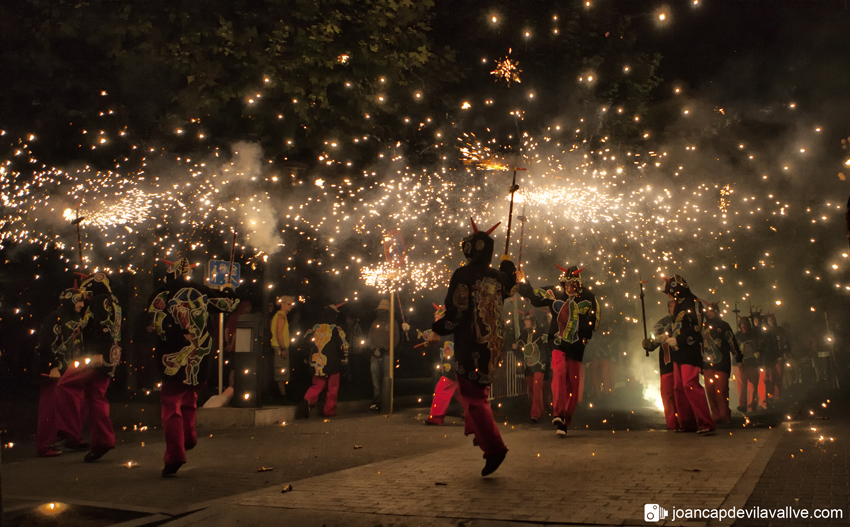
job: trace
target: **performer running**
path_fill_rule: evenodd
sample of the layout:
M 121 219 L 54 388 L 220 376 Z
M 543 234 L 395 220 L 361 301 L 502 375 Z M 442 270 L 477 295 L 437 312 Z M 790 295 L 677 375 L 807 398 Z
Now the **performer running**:
M 459 392 L 456 371 L 457 367 L 454 355 L 454 344 L 450 338 L 442 337 L 438 342 L 430 341 L 433 330 L 426 330 L 419 335 L 425 340 L 424 346 L 437 344 L 439 348 L 439 363 L 437 367 L 440 373 L 434 392 L 434 397 L 428 419 L 423 422 L 429 425 L 443 425 L 446 412 L 453 396 L 463 405 L 462 397 Z M 445 316 L 445 307 L 434 304 L 436 310 L 434 316 L 435 323 Z
M 709 303 L 706 308 L 706 326 L 708 330 L 707 336 L 714 342 L 714 346 L 720 353 L 720 363 L 709 362 L 704 365 L 704 382 L 712 417 L 716 423 L 731 424 L 731 414 L 729 406 L 729 379 L 731 372 L 731 355 L 734 351 L 737 362 L 741 362 L 743 357 L 732 329 L 729 324 L 719 318 L 719 303 Z
M 84 279 L 80 289 L 88 304 L 86 315 L 89 320 L 84 330 L 84 358 L 70 365 L 57 385 L 57 412 L 60 430 L 73 444 L 83 444 L 82 434 L 84 421 L 88 420 L 91 436 L 91 446 L 83 461 L 90 462 L 98 460 L 115 446 L 114 429 L 109 415 L 110 409 L 106 394 L 110 381 L 113 377 L 121 356 L 122 311 L 119 303 L 112 291 L 108 277 L 103 273 L 96 273 Z
M 490 235 L 499 224 L 486 231 L 480 231 L 472 220 L 473 233 L 463 239 L 462 250 L 469 262 L 453 273 L 445 301 L 446 311 L 445 317 L 435 322 L 432 327 L 434 332 L 429 340 L 436 343 L 441 336 L 454 334 L 457 368 L 457 379 L 469 427 L 466 433 L 473 432 L 480 448 L 484 451 L 485 465 L 482 471 L 482 477 L 491 474 L 500 466 L 508 450 L 503 441 L 496 425 L 489 402 L 487 389 L 492 381 L 492 376 L 498 364 L 504 342 L 503 300 L 515 294 L 516 284 L 516 269 L 508 255 L 503 255 L 498 271 L 490 267 L 495 243 Z
M 60 307 L 48 315 L 39 327 L 36 353 L 38 360 L 41 384 L 40 390 L 36 439 L 37 454 L 41 457 L 52 457 L 60 455 L 58 438 L 57 403 L 57 385 L 63 375 L 73 363 L 83 355 L 83 329 L 89 319 L 81 316 L 84 306 L 84 293 L 76 288 L 63 290 L 60 296 Z M 66 440 L 65 448 L 80 451 L 85 450 L 90 447 L 80 440 L 76 443 Z
M 591 339 L 599 324 L 600 311 L 595 295 L 583 287 L 580 269 L 574 266 L 568 269 L 555 264 L 562 272 L 559 279 L 564 292 L 536 290 L 528 282 L 520 283 L 519 293 L 537 307 L 548 307 L 552 314 L 552 318 L 548 334 L 548 341 L 552 347 L 552 391 L 554 402 L 552 424 L 557 427 L 557 435 L 562 437 L 566 435 L 578 401 L 581 396 L 581 367 L 586 343 Z M 519 281 L 526 279 L 521 269 L 517 274 Z
M 673 349 L 672 356 L 674 371 L 674 395 L 680 430 L 688 432 L 695 431 L 699 434 L 709 434 L 714 432 L 716 428 L 710 414 L 704 389 L 699 381 L 700 370 L 703 362 L 702 353 L 703 332 L 702 327 L 702 315 L 698 309 L 697 301 L 684 278 L 675 274 L 670 278 L 665 278 L 666 284 L 664 292 L 672 299 L 677 301 L 674 309 L 672 333 L 667 342 Z
M 674 431 L 679 430 L 674 391 L 674 370 L 670 346 L 667 342 L 672 334 L 674 310 L 676 305 L 676 300 L 668 300 L 667 304 L 668 310 L 668 315 L 658 321 L 653 330 L 653 339 L 644 339 L 642 343 L 644 350 L 651 351 L 661 347 L 659 354 L 659 371 L 661 383 L 660 390 L 667 429 Z
M 213 349 L 213 340 L 208 330 L 209 310 L 232 312 L 240 302 L 225 291 L 216 292 L 205 286 L 186 279 L 191 276 L 192 266 L 186 258 L 181 258 L 174 262 L 163 261 L 168 264 L 166 284 L 155 296 L 148 310 L 153 319 L 153 323 L 158 339 L 155 349 L 159 364 L 163 371 L 161 390 L 161 418 L 166 441 L 162 477 L 173 476 L 186 461 L 186 451 L 195 447 L 197 443 L 195 424 L 197 409 L 197 392 L 208 377 L 207 371 L 210 361 L 203 360 Z
M 523 327 L 520 337 L 513 346 L 514 349 L 519 349 L 522 354 L 529 401 L 531 405 L 531 421 L 537 423 L 543 415 L 544 406 L 543 397 L 544 374 L 550 361 L 547 339 L 547 335 L 542 333 L 539 329 L 538 323 L 533 313 L 528 313 L 523 318 Z
M 338 306 L 330 305 L 325 307 L 320 318 L 320 322 L 307 331 L 304 336 L 304 341 L 307 342 L 310 355 L 310 363 L 314 371 L 312 379 L 312 384 L 304 396 L 299 413 L 301 418 L 308 418 L 311 410 L 315 406 L 322 391 L 327 390 L 323 412 L 323 417 L 330 417 L 336 415 L 337 400 L 341 372 L 344 365 L 348 365 L 348 346 L 343 328 L 337 325 L 339 315 Z

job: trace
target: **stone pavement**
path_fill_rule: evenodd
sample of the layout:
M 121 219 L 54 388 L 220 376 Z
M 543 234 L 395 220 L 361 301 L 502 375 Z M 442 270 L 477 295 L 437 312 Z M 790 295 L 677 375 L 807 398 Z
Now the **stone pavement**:
M 66 454 L 54 459 L 39 459 L 23 453 L 33 445 L 16 445 L 12 459 L 4 451 L 3 488 L 7 525 L 147 525 L 342 525 L 351 526 L 548 525 L 644 525 L 643 506 L 654 502 L 667 509 L 767 506 L 808 507 L 843 503 L 846 515 L 848 484 L 847 447 L 843 440 L 850 425 L 850 409 L 841 395 L 822 408 L 819 399 L 811 405 L 815 415 L 790 409 L 791 419 L 773 414 L 752 416 L 752 422 L 705 437 L 651 430 L 662 423 L 658 411 L 643 409 L 612 411 L 582 408 L 567 438 L 558 439 L 550 425 L 527 423 L 527 416 L 507 414 L 501 427 L 510 452 L 502 467 L 492 476 L 480 478 L 481 454 L 462 433 L 462 420 L 452 418 L 446 427 L 428 427 L 421 424 L 426 408 L 405 409 L 389 417 L 361 414 L 327 420 L 311 419 L 281 426 L 201 431 L 198 448 L 188 453 L 189 463 L 172 479 L 159 478 L 164 447 L 160 430 L 119 433 L 121 445 L 96 464 L 83 464 L 80 454 Z M 23 522 L 19 514 L 47 501 L 71 504 L 63 523 Z M 732 525 L 728 522 L 667 521 L 668 525 Z M 743 523 L 740 519 L 736 525 L 799 525 L 791 520 Z M 791 433 L 783 426 L 771 428 L 779 417 L 791 424 Z M 293 490 L 280 492 L 288 484 Z
M 388 460 L 290 483 L 294 489 L 284 493 L 281 486 L 222 500 L 203 511 L 168 525 L 230 525 L 238 517 L 251 524 L 316 525 L 448 525 L 472 518 L 490 525 L 493 521 L 568 524 L 643 525 L 644 503 L 659 503 L 667 507 L 722 507 L 752 461 L 761 451 L 771 449 L 774 432 L 768 429 L 726 430 L 708 437 L 657 431 L 571 431 L 567 438 L 557 438 L 551 429 L 506 432 L 505 440 L 511 450 L 504 464 L 492 477 L 479 477 L 483 462 L 478 449 L 467 444 L 415 457 Z M 334 513 L 345 513 L 345 521 L 329 523 Z
M 834 524 L 850 525 L 850 441 L 850 406 L 846 391 L 814 394 L 808 398 L 797 416 L 785 416 L 790 418 L 773 454 L 747 501 L 746 507 L 779 508 L 789 506 L 807 510 L 839 508 L 843 510 L 843 520 L 793 520 L 794 526 Z M 789 526 L 788 520 L 747 520 L 738 520 L 736 525 L 746 527 Z

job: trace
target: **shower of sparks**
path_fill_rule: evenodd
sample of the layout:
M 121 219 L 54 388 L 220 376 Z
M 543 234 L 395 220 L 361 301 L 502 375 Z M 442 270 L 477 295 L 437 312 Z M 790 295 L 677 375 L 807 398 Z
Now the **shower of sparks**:
M 496 81 L 504 80 L 509 87 L 513 81 L 518 84 L 521 83 L 520 75 L 522 71 L 519 67 L 519 62 L 511 59 L 509 49 L 509 54 L 500 60 L 496 60 L 496 69 L 489 73 L 496 76 Z

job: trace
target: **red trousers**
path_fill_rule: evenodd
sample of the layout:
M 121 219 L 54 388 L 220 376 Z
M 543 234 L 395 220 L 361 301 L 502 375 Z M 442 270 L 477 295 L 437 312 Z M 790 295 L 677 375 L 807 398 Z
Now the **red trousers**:
M 83 443 L 82 435 L 83 425 L 87 414 L 90 427 L 91 438 L 90 443 L 92 449 L 110 449 L 115 447 L 115 437 L 112 423 L 109 416 L 110 408 L 106 393 L 111 378 L 92 367 L 82 364 L 77 367 L 69 367 L 62 376 L 56 386 L 56 411 L 58 430 L 66 435 L 72 443 Z
M 36 441 L 37 453 L 41 455 L 48 451 L 57 440 L 56 401 L 56 387 L 58 379 L 43 377 L 40 387 Z
M 674 387 L 674 373 L 661 374 L 661 386 L 660 390 L 664 412 L 666 425 L 669 430 L 676 430 L 679 426 L 676 409 Z
M 679 428 L 686 431 L 695 431 L 699 429 L 708 429 L 712 430 L 716 428 L 707 404 L 705 391 L 700 382 L 700 367 L 691 365 L 674 362 L 674 396 L 679 424 Z
M 763 406 L 766 407 L 768 399 L 776 401 L 779 397 L 779 393 L 782 381 L 781 376 L 783 363 L 775 363 L 766 365 L 761 368 L 762 372 L 758 388 L 759 398 Z
M 708 368 L 704 370 L 704 377 L 705 387 L 712 418 L 717 423 L 727 423 L 731 422 L 731 414 L 729 406 L 729 375 L 721 371 Z
M 563 418 L 566 426 L 569 426 L 581 394 L 580 390 L 581 362 L 566 358 L 564 352 L 556 349 L 552 353 L 552 368 L 553 372 L 552 389 L 554 404 L 553 412 L 555 416 Z
M 323 377 L 314 375 L 312 384 L 303 398 L 307 400 L 311 408 L 317 404 L 319 396 L 327 385 L 327 391 L 323 411 L 323 415 L 327 418 L 336 414 L 337 401 L 340 378 L 340 373 L 336 373 L 329 376 Z
M 739 365 L 739 407 L 746 407 L 751 411 L 755 411 L 759 405 L 758 385 L 759 387 L 760 369 L 756 366 L 747 366 Z
M 525 376 L 526 380 L 528 397 L 531 407 L 531 417 L 535 419 L 540 419 L 543 414 L 543 392 L 544 376 L 543 372 L 534 372 Z
M 166 449 L 164 458 L 165 465 L 169 465 L 186 462 L 186 447 L 191 448 L 197 444 L 197 437 L 195 428 L 197 408 L 197 387 L 175 382 L 163 382 L 161 390 L 161 418 L 166 441 Z
M 430 415 L 427 421 L 439 425 L 444 424 L 445 415 L 453 395 L 463 404 L 458 388 L 458 381 L 442 376 L 435 387 L 434 397 L 430 411 Z
M 483 450 L 485 458 L 506 453 L 508 450 L 503 441 L 496 424 L 488 398 L 489 387 L 470 380 L 462 376 L 458 376 L 457 380 L 462 402 L 466 413 L 465 422 L 465 434 L 473 433 L 479 446 Z

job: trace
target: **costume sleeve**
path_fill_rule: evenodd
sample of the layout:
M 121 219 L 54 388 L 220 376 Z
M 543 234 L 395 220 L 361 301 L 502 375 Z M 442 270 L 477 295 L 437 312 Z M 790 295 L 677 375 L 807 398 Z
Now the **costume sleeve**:
M 463 283 L 459 274 L 463 267 L 454 272 L 451 279 L 448 292 L 444 302 L 446 309 L 444 317 L 433 323 L 432 330 L 439 335 L 443 336 L 453 333 L 469 305 L 469 292 L 467 286 Z
M 653 350 L 659 346 L 669 338 L 668 331 L 668 325 L 666 324 L 667 316 L 656 323 L 653 329 L 654 338 L 652 339 L 653 345 Z
M 528 299 L 533 306 L 538 307 L 551 307 L 555 301 L 555 297 L 547 291 L 540 289 L 534 289 L 529 282 L 522 282 L 518 284 L 520 295 L 524 298 Z
M 61 364 L 57 353 L 52 349 L 52 345 L 56 337 L 54 330 L 58 319 L 51 314 L 43 322 L 39 328 L 38 335 L 38 343 L 36 349 L 40 373 L 48 374 L 53 367 L 61 368 Z
M 341 340 L 341 345 L 340 343 L 342 354 L 342 364 L 347 364 L 349 355 L 349 345 L 346 339 L 346 335 L 344 331 L 341 327 L 337 326 L 336 329 Z

